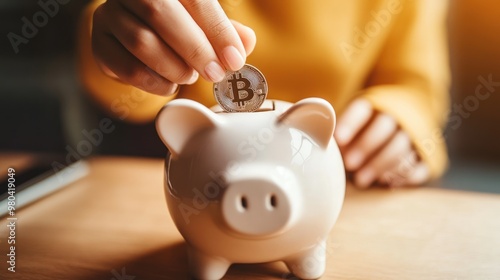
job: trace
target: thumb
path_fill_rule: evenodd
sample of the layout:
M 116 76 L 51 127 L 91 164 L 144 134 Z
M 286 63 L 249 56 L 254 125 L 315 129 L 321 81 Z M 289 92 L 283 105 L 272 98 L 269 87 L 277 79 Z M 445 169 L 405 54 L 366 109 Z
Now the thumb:
M 247 56 L 251 54 L 256 44 L 256 37 L 255 33 L 251 28 L 240 23 L 234 20 L 231 20 L 232 23 L 241 39 L 246 52 Z

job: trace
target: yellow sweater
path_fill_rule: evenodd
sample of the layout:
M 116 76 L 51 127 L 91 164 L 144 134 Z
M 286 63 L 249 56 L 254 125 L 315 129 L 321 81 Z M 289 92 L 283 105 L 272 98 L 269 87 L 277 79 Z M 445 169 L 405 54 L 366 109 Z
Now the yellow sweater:
M 269 98 L 294 102 L 307 97 L 316 96 L 328 100 L 340 115 L 350 101 L 358 97 L 366 97 L 376 109 L 393 116 L 410 136 L 421 157 L 429 166 L 433 177 L 439 176 L 445 169 L 447 162 L 446 149 L 441 134 L 442 127 L 445 123 L 448 104 L 449 71 L 448 67 L 445 22 L 447 4 L 446 0 L 289 0 L 285 1 L 247 0 L 219 0 L 230 18 L 237 20 L 250 27 L 257 33 L 257 44 L 254 52 L 248 57 L 247 62 L 254 65 L 264 73 L 269 85 Z M 92 56 L 90 38 L 92 13 L 103 0 L 92 2 L 84 13 L 80 37 L 79 63 L 81 79 L 93 98 L 112 114 L 123 120 L 135 122 L 152 121 L 161 107 L 174 97 L 167 98 L 149 94 L 108 77 L 101 72 Z M 195 85 L 182 87 L 176 97 L 193 99 L 208 106 L 215 105 L 211 84 L 201 79 Z

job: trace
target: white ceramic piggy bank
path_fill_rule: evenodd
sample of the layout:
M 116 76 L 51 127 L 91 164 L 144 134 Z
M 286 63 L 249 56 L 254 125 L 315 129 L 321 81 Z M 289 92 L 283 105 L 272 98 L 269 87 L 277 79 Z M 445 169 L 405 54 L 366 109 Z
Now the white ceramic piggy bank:
M 340 152 L 332 136 L 335 126 L 335 113 L 330 103 L 318 98 L 307 98 L 293 105 L 287 102 L 267 100 L 259 111 L 244 113 L 229 113 L 213 111 L 194 101 L 183 99 L 171 101 L 160 112 L 156 121 L 157 131 L 170 152 L 165 165 L 165 181 L 166 197 L 169 211 L 178 229 L 187 242 L 189 263 L 193 276 L 200 279 L 219 279 L 223 277 L 232 263 L 255 263 L 283 261 L 297 277 L 307 279 L 319 278 L 325 270 L 326 240 L 340 212 L 345 193 L 345 174 Z

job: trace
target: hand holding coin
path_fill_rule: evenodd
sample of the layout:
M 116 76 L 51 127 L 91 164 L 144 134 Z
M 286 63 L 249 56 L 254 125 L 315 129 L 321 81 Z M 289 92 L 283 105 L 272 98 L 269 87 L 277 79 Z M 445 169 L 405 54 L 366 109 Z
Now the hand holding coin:
M 237 71 L 227 71 L 224 78 L 221 82 L 215 83 L 213 89 L 216 100 L 223 109 L 227 112 L 252 112 L 258 110 L 265 100 L 267 95 L 268 90 L 267 81 L 261 72 L 253 66 L 247 64 Z

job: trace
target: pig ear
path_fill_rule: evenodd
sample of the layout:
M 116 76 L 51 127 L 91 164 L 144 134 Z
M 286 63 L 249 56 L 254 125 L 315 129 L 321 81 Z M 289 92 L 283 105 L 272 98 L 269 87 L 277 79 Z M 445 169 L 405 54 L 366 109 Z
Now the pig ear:
M 336 117 L 335 112 L 330 103 L 325 100 L 318 98 L 307 98 L 296 103 L 286 111 L 278 117 L 278 123 L 288 125 L 304 132 L 308 135 L 322 147 L 326 149 L 333 135 L 336 123 Z
M 161 109 L 156 118 L 156 130 L 164 144 L 166 145 L 174 158 L 179 156 L 182 152 L 187 142 L 193 138 L 197 134 L 207 130 L 214 129 L 219 121 L 216 114 L 198 102 L 186 99 L 177 99 L 168 103 Z

